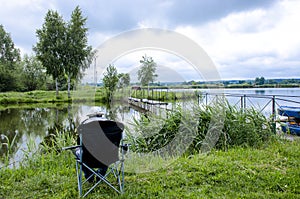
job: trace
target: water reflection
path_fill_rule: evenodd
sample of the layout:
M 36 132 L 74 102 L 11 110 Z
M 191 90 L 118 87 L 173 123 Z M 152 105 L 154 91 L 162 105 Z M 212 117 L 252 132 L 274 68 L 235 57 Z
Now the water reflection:
M 0 111 L 0 124 L 1 144 L 1 148 L 0 155 L 1 157 L 9 151 L 15 161 L 17 161 L 22 157 L 22 152 L 26 146 L 25 142 L 30 138 L 34 138 L 38 142 L 40 141 L 48 134 L 49 128 L 58 124 L 63 124 L 68 117 L 68 106 L 62 106 L 64 107 L 45 108 L 41 108 L 37 107 L 33 108 L 9 108 Z M 9 146 L 5 146 L 4 143 L 11 142 L 14 138 L 14 142 L 9 144 Z
M 266 91 L 264 90 L 255 90 L 255 94 L 257 94 L 264 95 Z
M 104 112 L 106 118 L 120 121 L 126 123 L 130 120 L 132 113 L 128 105 L 119 103 L 109 106 L 102 104 L 93 105 L 67 104 L 62 104 L 52 107 L 47 107 L 39 108 L 41 107 L 27 108 L 7 108 L 4 110 L 0 110 L 0 136 L 0 150 L 0 160 L 8 151 L 8 147 L 4 146 L 7 141 L 7 137 L 11 142 L 14 138 L 14 142 L 10 147 L 10 163 L 21 161 L 24 155 L 24 151 L 26 151 L 28 147 L 27 145 L 30 140 L 34 142 L 37 147 L 43 140 L 44 138 L 53 133 L 67 131 L 74 131 L 81 122 L 87 118 L 87 115 L 91 113 L 92 107 L 96 106 L 100 108 L 102 112 Z

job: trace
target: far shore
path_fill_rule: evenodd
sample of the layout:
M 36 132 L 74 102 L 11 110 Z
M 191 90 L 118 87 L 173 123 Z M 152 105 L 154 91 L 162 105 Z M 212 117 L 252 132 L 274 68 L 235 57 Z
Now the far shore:
M 68 94 L 67 91 L 59 91 L 59 95 L 57 97 L 55 91 L 45 91 L 41 90 L 25 92 L 0 92 L 0 105 L 11 105 L 15 104 L 18 105 L 23 104 L 54 103 L 75 103 L 100 102 L 104 103 L 107 101 L 105 97 L 105 91 L 103 87 L 97 87 L 96 89 L 92 86 L 83 86 L 85 87 L 71 92 L 71 98 L 68 98 Z M 202 84 L 196 85 L 181 85 L 159 86 L 150 86 L 149 91 L 153 90 L 155 92 L 160 92 L 160 90 L 171 89 L 169 90 L 178 89 L 216 89 L 220 88 L 225 89 L 231 89 L 235 88 L 239 89 L 258 88 L 262 89 L 265 88 L 300 88 L 300 84 L 286 85 L 257 85 L 245 85 L 241 84 L 222 86 L 224 85 Z M 126 89 L 127 94 L 131 93 L 133 95 L 134 90 L 148 90 L 148 88 L 149 87 L 140 87 L 134 86 Z M 176 91 L 171 91 L 176 93 L 175 95 L 180 98 L 180 94 L 177 96 Z M 124 90 L 121 91 L 124 92 Z

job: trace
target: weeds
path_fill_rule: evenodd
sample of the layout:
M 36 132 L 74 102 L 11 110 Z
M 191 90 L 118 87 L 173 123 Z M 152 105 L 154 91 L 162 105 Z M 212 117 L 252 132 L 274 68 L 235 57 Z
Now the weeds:
M 127 138 L 132 144 L 132 150 L 139 152 L 148 152 L 155 151 L 162 148 L 171 143 L 174 138 L 183 131 L 187 134 L 189 134 L 193 139 L 187 151 L 188 154 L 192 154 L 200 151 L 208 151 L 212 149 L 211 147 L 224 150 L 234 146 L 241 146 L 258 147 L 268 141 L 272 135 L 271 122 L 261 113 L 253 108 L 243 110 L 239 110 L 225 101 L 221 100 L 212 105 L 204 107 L 195 104 L 191 110 L 184 110 L 180 107 L 178 107 L 172 112 L 167 112 L 167 117 L 152 115 L 143 116 L 140 120 L 135 119 L 133 123 L 133 133 L 127 131 Z
M 4 151 L 2 158 L 2 161 L 6 167 L 7 165 L 8 167 L 9 163 L 10 157 L 12 154 L 13 148 L 17 146 L 16 145 L 15 141 L 17 137 L 18 134 L 15 134 L 13 138 L 10 140 L 6 135 L 2 134 L 1 137 L 0 147 L 1 151 Z M 5 145 L 5 149 L 4 147 Z M 2 141 L 3 140 L 5 141 Z
M 142 99 L 156 100 L 163 101 L 172 101 L 182 99 L 180 100 L 187 99 L 197 99 L 198 95 L 198 93 L 194 92 L 180 92 L 168 91 L 150 90 L 149 93 L 147 89 L 142 89 L 140 90 L 133 90 L 131 94 L 129 95 L 132 97 Z
M 179 108 L 172 112 L 167 113 L 167 119 L 163 118 L 164 117 L 154 115 L 142 116 L 139 120 L 134 118 L 132 124 L 134 133 L 127 131 L 126 136 L 128 141 L 131 145 L 132 150 L 139 152 L 148 152 L 155 151 L 167 145 L 173 140 L 175 136 L 178 131 L 181 120 L 181 113 Z
M 71 122 L 70 127 L 70 129 L 66 129 L 59 125 L 57 125 L 47 131 L 51 133 L 46 137 L 45 137 L 43 141 L 40 145 L 41 147 L 41 151 L 46 152 L 51 152 L 60 153 L 62 148 L 66 146 L 71 146 L 76 144 L 77 135 L 76 131 L 75 124 Z

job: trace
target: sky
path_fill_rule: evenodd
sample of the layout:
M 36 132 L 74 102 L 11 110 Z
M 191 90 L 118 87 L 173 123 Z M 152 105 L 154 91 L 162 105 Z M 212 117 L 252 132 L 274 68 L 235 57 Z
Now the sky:
M 33 54 L 32 47 L 37 43 L 36 30 L 42 28 L 47 10 L 54 10 L 61 14 L 65 21 L 69 20 L 72 12 L 76 6 L 80 7 L 84 17 L 87 17 L 88 39 L 89 45 L 96 49 L 108 40 L 128 31 L 146 28 L 154 28 L 171 31 L 185 36 L 201 47 L 207 54 L 214 64 L 220 80 L 251 79 L 262 76 L 267 79 L 276 78 L 300 78 L 300 1 L 296 0 L 172 0 L 149 0 L 145 1 L 135 0 L 39 0 L 0 0 L 0 23 L 11 36 L 17 48 L 21 49 L 21 54 Z M 113 62 L 119 72 L 128 72 L 134 76 L 140 65 L 139 61 L 145 54 L 152 57 L 158 66 L 157 72 L 158 76 L 157 81 L 198 81 L 205 80 L 202 75 L 197 72 L 190 62 L 177 55 L 159 50 L 142 49 L 125 53 Z M 97 81 L 101 81 L 101 75 L 104 70 L 95 69 L 97 76 Z M 88 71 L 86 81 L 94 79 Z M 101 63 L 101 57 L 96 61 Z

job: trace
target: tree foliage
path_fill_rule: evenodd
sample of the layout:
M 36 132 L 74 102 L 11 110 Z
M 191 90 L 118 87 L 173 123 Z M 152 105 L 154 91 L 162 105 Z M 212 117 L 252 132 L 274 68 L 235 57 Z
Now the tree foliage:
M 48 74 L 50 74 L 56 80 L 67 77 L 68 81 L 68 93 L 70 98 L 70 83 L 72 79 L 76 81 L 81 77 L 80 72 L 87 68 L 86 59 L 90 64 L 92 59 L 90 58 L 92 47 L 87 45 L 87 29 L 85 26 L 87 18 L 83 18 L 80 8 L 77 6 L 72 13 L 70 22 L 65 22 L 58 12 L 56 11 L 49 10 L 45 17 L 45 21 L 41 29 L 36 30 L 38 41 L 34 49 L 38 58 L 46 69 Z M 58 94 L 58 87 L 56 83 L 56 90 Z
M 18 87 L 19 77 L 19 73 L 15 72 L 7 67 L 7 65 L 0 63 L 0 92 L 13 91 L 19 91 L 21 90 L 19 86 Z
M 35 56 L 31 56 L 25 55 L 22 62 L 23 67 L 23 77 L 22 81 L 24 86 L 24 90 L 26 91 L 39 90 L 44 89 L 46 86 L 46 79 L 47 77 L 43 66 L 40 61 L 39 62 Z
M 255 82 L 254 80 L 255 85 L 261 85 L 265 84 L 265 78 L 263 77 L 256 77 Z
M 87 19 L 83 17 L 80 8 L 77 6 L 73 12 L 72 11 L 71 19 L 66 28 L 66 45 L 64 49 L 64 58 L 65 56 L 64 62 L 64 66 L 65 72 L 68 78 L 68 91 L 70 91 L 70 80 L 73 79 L 76 81 L 80 76 L 81 78 L 80 72 L 86 69 L 89 65 L 92 61 L 91 56 L 92 51 L 92 47 L 88 46 L 87 33 L 88 29 L 85 26 Z M 88 61 L 89 64 L 85 64 L 85 61 Z M 69 96 L 70 98 L 70 92 L 68 92 Z
M 142 86 L 146 86 L 150 84 L 149 83 L 154 81 L 157 76 L 157 74 L 155 74 L 156 69 L 157 65 L 156 64 L 152 58 L 153 57 L 147 57 L 146 55 L 142 57 L 142 60 L 140 60 L 141 65 L 142 64 L 140 69 L 138 71 L 138 80 L 140 81 Z
M 15 48 L 14 43 L 11 38 L 10 34 L 5 31 L 3 26 L 1 24 L 0 26 L 0 92 L 10 91 L 15 90 L 17 91 L 20 90 L 19 84 L 18 86 L 20 76 L 18 63 L 20 60 L 20 53 L 19 49 Z
M 118 84 L 118 88 L 122 88 L 126 87 L 130 85 L 130 77 L 129 73 L 120 73 L 118 76 L 119 80 Z
M 3 26 L 1 24 L 0 26 L 0 62 L 3 64 L 9 64 L 11 68 L 12 67 L 13 67 L 16 62 L 20 61 L 20 50 L 16 48 L 15 49 L 14 43 L 11 38 L 10 34 L 5 31 Z
M 118 81 L 119 81 L 118 74 L 117 70 L 115 66 L 110 64 L 107 68 L 105 73 L 104 74 L 103 81 L 104 87 L 106 91 L 106 96 L 108 101 L 112 99 L 113 94 L 117 87 Z
M 41 62 L 46 69 L 46 73 L 52 76 L 56 81 L 56 92 L 58 96 L 58 88 L 57 79 L 62 75 L 64 71 L 63 67 L 64 61 L 63 63 L 64 40 L 66 36 L 65 34 L 66 32 L 65 23 L 62 18 L 57 11 L 49 10 L 46 15 L 44 24 L 43 24 L 42 28 L 37 30 L 36 32 L 38 40 L 37 44 L 34 48 L 37 57 Z

